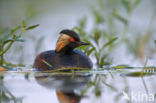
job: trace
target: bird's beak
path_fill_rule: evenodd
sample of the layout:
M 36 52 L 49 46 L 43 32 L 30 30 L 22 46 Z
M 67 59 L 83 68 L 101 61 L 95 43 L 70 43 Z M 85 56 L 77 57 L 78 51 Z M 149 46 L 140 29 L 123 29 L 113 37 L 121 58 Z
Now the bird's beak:
M 80 41 L 79 44 L 79 46 L 84 45 L 89 45 L 89 43 L 87 43 Z

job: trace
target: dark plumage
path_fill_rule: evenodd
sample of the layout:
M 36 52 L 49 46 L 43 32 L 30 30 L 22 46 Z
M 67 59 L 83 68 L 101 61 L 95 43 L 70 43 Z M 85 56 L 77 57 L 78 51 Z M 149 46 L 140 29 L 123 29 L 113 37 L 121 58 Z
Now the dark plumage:
M 59 33 L 62 34 L 66 34 L 74 38 L 75 38 L 76 41 L 80 41 L 80 39 L 77 33 L 71 30 L 69 30 L 65 29 L 67 30 L 63 30 Z
M 58 40 L 56 45 L 56 49 L 54 50 L 46 51 L 39 54 L 36 58 L 34 62 L 34 63 L 33 67 L 38 69 L 39 70 L 52 70 L 60 68 L 72 67 L 87 68 L 91 69 L 92 67 L 92 63 L 90 59 L 81 51 L 74 48 L 81 46 L 82 45 L 88 45 L 88 43 L 81 42 L 79 37 L 77 33 L 71 30 L 64 30 L 60 32 L 61 34 L 61 35 Z M 51 65 L 48 65 L 49 64 Z

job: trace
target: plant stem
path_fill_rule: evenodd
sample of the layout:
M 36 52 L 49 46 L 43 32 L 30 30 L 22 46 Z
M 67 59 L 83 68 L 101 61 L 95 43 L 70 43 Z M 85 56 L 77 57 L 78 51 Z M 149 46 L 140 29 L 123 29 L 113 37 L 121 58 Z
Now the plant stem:
M 0 65 L 3 65 L 3 61 L 4 59 L 3 55 L 1 55 Z
M 2 48 L 3 51 L 1 52 L 0 56 L 1 56 L 8 51 L 11 46 L 12 46 L 13 42 L 12 40 L 9 45 L 4 49 L 6 50 L 3 50 L 4 45 Z
M 13 41 L 11 41 L 9 45 L 5 48 L 5 51 L 4 49 L 4 45 L 3 45 L 1 50 L 3 51 L 0 53 L 1 60 L 0 61 L 0 65 L 3 65 L 4 61 L 4 53 L 6 53 L 12 45 L 13 43 Z
M 0 55 L 1 60 L 0 61 L 0 65 L 3 65 L 3 59 L 4 59 L 3 55 L 4 54 Z M 1 49 L 3 52 L 3 45 Z

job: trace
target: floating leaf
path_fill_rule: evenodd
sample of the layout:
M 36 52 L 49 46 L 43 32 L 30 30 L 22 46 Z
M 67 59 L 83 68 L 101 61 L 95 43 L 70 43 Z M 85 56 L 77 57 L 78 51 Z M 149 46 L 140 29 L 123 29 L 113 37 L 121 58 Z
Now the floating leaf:
M 119 69 L 122 69 L 133 68 L 133 67 L 126 65 L 118 65 L 111 68 Z
M 39 24 L 35 24 L 37 25 L 30 26 L 24 30 L 30 30 L 35 28 L 39 26 Z
M 88 70 L 86 71 L 81 71 L 83 72 L 87 72 L 91 69 L 86 68 L 74 67 L 61 67 L 63 68 L 59 68 L 54 70 L 48 70 L 49 73 L 50 72 L 63 72 L 67 70 L 73 70 L 73 72 L 82 72 L 77 70 Z M 43 71 L 46 72 L 47 72 L 47 71 Z M 74 71 L 75 70 L 77 71 Z M 71 73 L 71 72 L 70 71 L 70 73 Z
M 153 73 L 149 73 L 139 72 L 130 72 L 132 73 L 121 74 L 121 76 L 136 77 L 140 77 L 153 75 Z

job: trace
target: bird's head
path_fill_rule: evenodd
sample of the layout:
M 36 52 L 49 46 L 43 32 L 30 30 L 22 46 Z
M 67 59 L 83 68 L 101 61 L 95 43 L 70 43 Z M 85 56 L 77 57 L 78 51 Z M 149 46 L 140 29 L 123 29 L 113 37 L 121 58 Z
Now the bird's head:
M 55 50 L 57 53 L 62 52 L 72 51 L 74 48 L 84 45 L 89 45 L 89 43 L 82 42 L 79 37 L 77 33 L 71 30 L 63 30 L 59 33 L 61 34 L 56 44 L 56 49 Z

